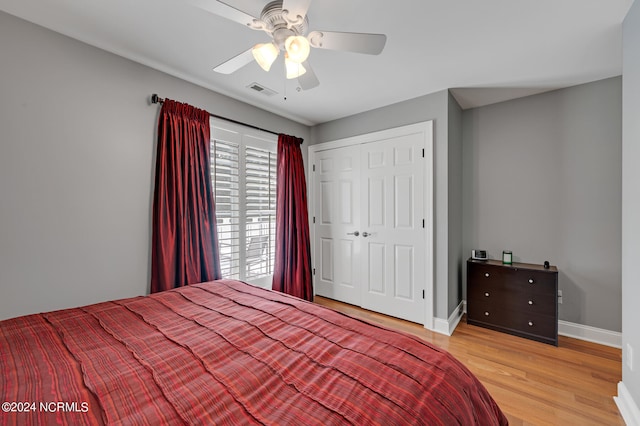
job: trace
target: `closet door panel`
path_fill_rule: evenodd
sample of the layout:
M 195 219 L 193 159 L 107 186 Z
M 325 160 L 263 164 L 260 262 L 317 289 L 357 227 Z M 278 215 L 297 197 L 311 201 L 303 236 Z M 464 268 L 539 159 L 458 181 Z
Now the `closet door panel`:
M 385 270 L 386 262 L 386 245 L 381 243 L 369 242 L 367 246 L 368 257 L 365 265 L 367 269 L 368 286 L 367 293 L 382 295 L 386 294 L 386 275 Z
M 360 273 L 359 240 L 355 233 L 359 228 L 360 214 L 359 186 L 360 172 L 360 148 L 355 146 L 322 151 L 317 154 L 316 162 L 317 166 L 313 184 L 315 231 L 314 253 L 315 283 L 316 294 L 349 303 L 359 305 L 361 296 L 360 281 Z
M 424 302 L 423 295 L 425 275 L 424 259 L 423 196 L 424 163 L 422 156 L 425 137 L 421 134 L 411 134 L 362 144 L 363 157 L 368 160 L 360 173 L 363 187 L 361 203 L 363 215 L 362 222 L 362 251 L 367 263 L 363 265 L 363 281 L 370 284 L 363 287 L 362 306 L 368 309 L 420 323 L 424 323 Z

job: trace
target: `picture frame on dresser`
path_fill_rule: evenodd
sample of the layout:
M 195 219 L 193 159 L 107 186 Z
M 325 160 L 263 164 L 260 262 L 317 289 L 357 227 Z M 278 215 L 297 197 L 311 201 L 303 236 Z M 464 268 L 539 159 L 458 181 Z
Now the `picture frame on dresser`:
M 558 346 L 558 267 L 516 262 L 506 264 L 496 260 L 475 260 L 470 257 L 467 261 L 467 323 L 553 345 Z

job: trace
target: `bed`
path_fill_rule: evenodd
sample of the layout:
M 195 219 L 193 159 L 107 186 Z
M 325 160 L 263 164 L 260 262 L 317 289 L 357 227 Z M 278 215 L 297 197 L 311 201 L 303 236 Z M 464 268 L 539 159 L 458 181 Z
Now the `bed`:
M 77 308 L 20 317 L 0 322 L 0 392 L 3 404 L 0 424 L 172 424 L 306 424 L 395 424 L 492 425 L 507 424 L 507 420 L 478 379 L 450 354 L 417 338 L 356 319 L 315 304 L 233 280 L 218 280 L 145 296 L 95 304 Z

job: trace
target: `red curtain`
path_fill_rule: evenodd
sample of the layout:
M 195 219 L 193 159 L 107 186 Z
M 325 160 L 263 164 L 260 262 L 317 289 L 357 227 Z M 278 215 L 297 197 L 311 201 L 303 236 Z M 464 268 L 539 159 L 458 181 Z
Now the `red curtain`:
M 210 177 L 210 138 L 209 113 L 192 106 L 165 99 L 159 117 L 153 218 L 151 292 L 157 292 L 190 284 L 209 281 L 221 278 L 213 194 Z
M 302 139 L 280 134 L 278 138 L 277 169 L 276 244 L 276 251 L 272 289 L 286 293 L 309 301 L 313 301 L 309 228 L 305 174 L 302 155 L 300 147 Z

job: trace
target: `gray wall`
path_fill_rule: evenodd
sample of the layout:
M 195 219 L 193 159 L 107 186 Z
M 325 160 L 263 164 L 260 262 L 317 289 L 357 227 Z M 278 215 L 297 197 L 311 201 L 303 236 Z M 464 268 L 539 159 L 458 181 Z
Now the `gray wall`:
M 92 47 L 0 12 L 0 319 L 147 293 L 149 284 L 151 207 L 153 191 L 155 136 L 159 106 L 148 106 L 147 99 L 151 93 L 190 103 L 214 113 L 249 122 L 258 126 L 309 139 L 309 128 Z
M 449 218 L 448 237 L 449 255 L 448 262 L 449 285 L 448 302 L 448 313 L 451 314 L 463 299 L 463 287 L 465 287 L 463 279 L 463 269 L 466 269 L 466 258 L 463 249 L 463 229 L 462 225 L 463 215 L 462 201 L 463 197 L 463 158 L 462 109 L 450 92 L 448 98 L 448 213 Z
M 622 307 L 623 349 L 630 345 L 634 348 L 634 371 L 628 368 L 626 350 L 623 350 L 623 368 L 622 374 L 623 382 L 634 400 L 636 407 L 640 407 L 640 326 L 640 311 L 636 305 L 640 299 L 640 283 L 636 266 L 640 257 L 640 119 L 640 2 L 636 1 L 631 7 L 623 26 L 623 91 L 622 200 Z
M 312 128 L 312 143 L 320 143 L 430 120 L 434 120 L 434 165 L 435 169 L 434 188 L 434 286 L 435 292 L 434 315 L 445 320 L 449 315 L 449 288 L 457 286 L 456 277 L 449 277 L 449 214 L 448 210 L 449 200 L 448 114 L 449 94 L 447 89 L 439 92 L 319 125 Z M 460 226 L 458 223 L 450 226 Z
M 465 111 L 463 115 L 464 161 L 465 169 L 463 208 L 465 236 L 464 253 L 469 253 L 472 248 L 487 249 L 491 257 L 500 259 L 503 248 L 512 250 L 516 261 L 541 264 L 546 260 L 559 268 L 559 287 L 563 292 L 563 304 L 559 306 L 559 317 L 563 320 L 613 331 L 621 330 L 621 131 L 621 78 L 617 77 L 582 85 Z

